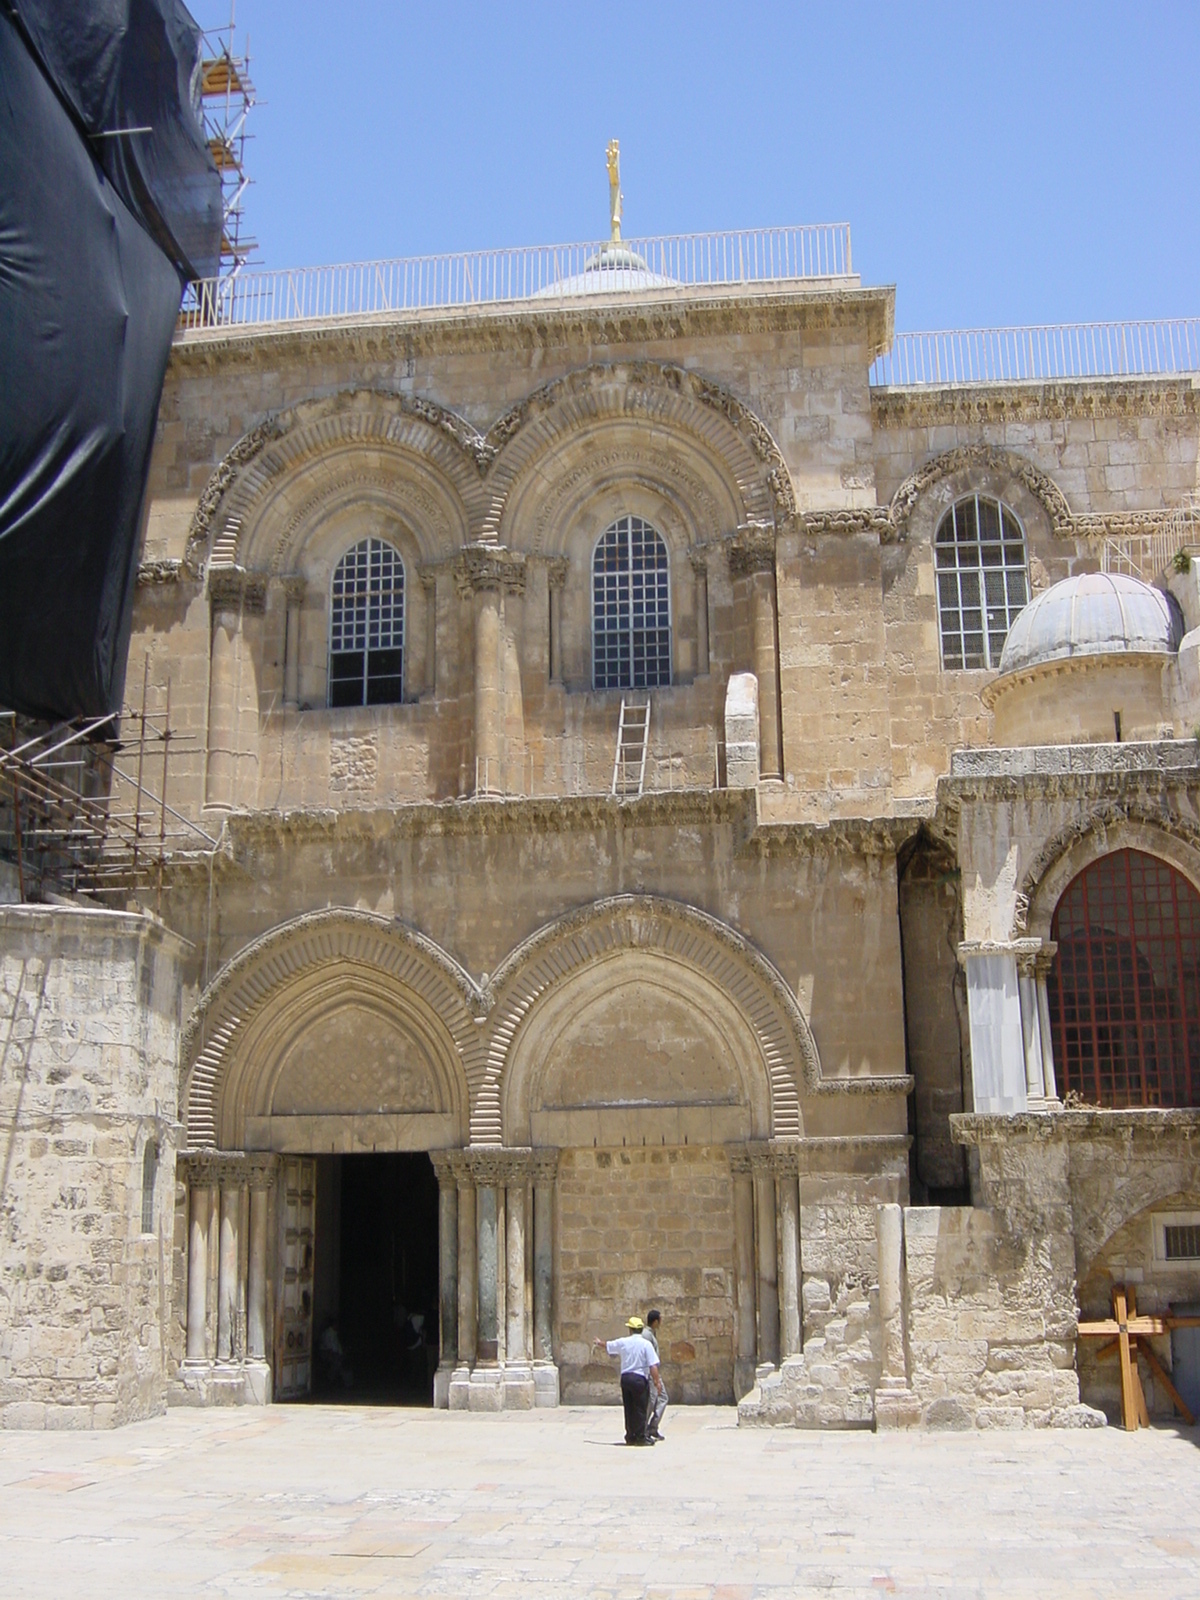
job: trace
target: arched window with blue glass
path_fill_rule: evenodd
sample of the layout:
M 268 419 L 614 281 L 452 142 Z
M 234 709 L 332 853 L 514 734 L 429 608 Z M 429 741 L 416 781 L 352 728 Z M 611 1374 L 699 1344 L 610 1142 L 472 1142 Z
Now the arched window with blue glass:
M 637 515 L 624 515 L 615 520 L 600 537 L 593 554 L 593 686 L 598 689 L 649 689 L 668 686 L 671 681 L 671 631 L 668 552 L 663 538 L 651 524 Z
M 403 657 L 405 610 L 405 570 L 400 553 L 387 541 L 375 537 L 361 540 L 342 556 L 334 572 L 331 595 L 328 702 L 331 707 L 363 706 L 400 702 L 403 697 Z

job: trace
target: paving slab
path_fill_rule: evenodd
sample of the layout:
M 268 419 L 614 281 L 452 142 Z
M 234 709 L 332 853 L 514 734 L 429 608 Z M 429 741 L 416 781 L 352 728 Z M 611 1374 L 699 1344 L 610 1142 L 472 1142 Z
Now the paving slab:
M 770 1600 L 807 1595 L 973 1597 L 1102 1597 L 1153 1593 L 1157 1600 L 1195 1600 L 1200 1593 L 1200 1431 L 1160 1427 L 1130 1435 L 1117 1431 L 883 1435 L 737 1429 L 731 1409 L 675 1409 L 666 1441 L 651 1451 L 621 1446 L 619 1410 L 599 1407 L 493 1415 L 359 1407 L 278 1406 L 255 1412 L 179 1412 L 111 1434 L 0 1434 L 0 1591 L 6 1600 L 121 1597 L 383 1597 L 393 1600 Z

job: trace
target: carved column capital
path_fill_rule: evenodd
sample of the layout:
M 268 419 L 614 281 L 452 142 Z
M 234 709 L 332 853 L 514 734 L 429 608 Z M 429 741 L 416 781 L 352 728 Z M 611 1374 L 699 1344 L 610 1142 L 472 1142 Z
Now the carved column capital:
M 736 1175 L 745 1175 L 751 1173 L 753 1169 L 753 1161 L 749 1148 L 744 1145 L 727 1145 L 725 1148 L 731 1174 Z
M 553 1182 L 556 1178 L 560 1155 L 558 1148 L 538 1148 L 533 1150 L 531 1158 L 531 1168 L 534 1181 L 538 1183 Z
M 533 1151 L 526 1147 L 469 1147 L 461 1153 L 476 1185 L 486 1187 L 501 1187 L 530 1175 L 533 1169 Z
M 731 576 L 738 577 L 761 571 L 773 573 L 775 569 L 776 536 L 773 525 L 763 524 L 751 524 L 739 528 L 728 542 L 727 554 Z
M 237 566 L 210 567 L 208 578 L 209 599 L 213 612 L 243 611 L 252 615 L 261 615 L 265 610 L 268 581 L 268 574 L 252 572 Z
M 523 554 L 503 547 L 476 544 L 467 547 L 456 557 L 453 566 L 454 579 L 460 596 L 465 599 L 476 593 L 489 591 L 522 596 L 525 585 L 525 558 Z
M 802 1141 L 797 1139 L 752 1142 L 745 1147 L 752 1172 L 764 1174 L 768 1173 L 775 1177 L 800 1175 L 802 1160 Z
M 306 595 L 307 581 L 303 574 L 296 573 L 284 575 L 281 581 L 287 604 L 291 606 L 302 604 Z
M 568 557 L 557 557 L 546 560 L 547 580 L 550 590 L 560 590 L 564 588 L 569 574 L 570 563 Z

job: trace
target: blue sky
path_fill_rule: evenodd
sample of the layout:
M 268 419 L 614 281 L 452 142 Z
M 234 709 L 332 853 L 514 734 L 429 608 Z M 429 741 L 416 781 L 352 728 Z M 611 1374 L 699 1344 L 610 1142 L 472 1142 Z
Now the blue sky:
M 1200 119 L 1196 115 L 1200 3 L 1122 4 L 821 4 L 597 3 L 421 4 L 374 0 L 238 0 L 238 30 L 248 32 L 260 107 L 252 115 L 250 222 L 265 266 L 287 266 L 602 237 L 607 225 L 606 139 L 619 137 L 628 236 L 839 220 L 852 223 L 855 266 L 865 282 L 897 284 L 897 327 L 908 329 L 1200 314 Z M 191 0 L 202 25 L 227 17 L 226 0 Z

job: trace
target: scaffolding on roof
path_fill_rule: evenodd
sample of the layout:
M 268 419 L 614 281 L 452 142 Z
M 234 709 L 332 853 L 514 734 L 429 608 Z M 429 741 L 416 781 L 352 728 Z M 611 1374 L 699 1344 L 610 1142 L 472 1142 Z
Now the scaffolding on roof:
M 246 125 L 257 96 L 249 72 L 250 59 L 248 35 L 243 41 L 240 53 L 236 44 L 234 6 L 231 0 L 229 24 L 203 33 L 203 55 L 200 62 L 199 91 L 202 118 L 209 149 L 222 181 L 222 201 L 221 280 L 228 282 L 237 276 L 257 249 L 257 242 L 245 232 L 244 202 L 250 181 L 245 170 Z

